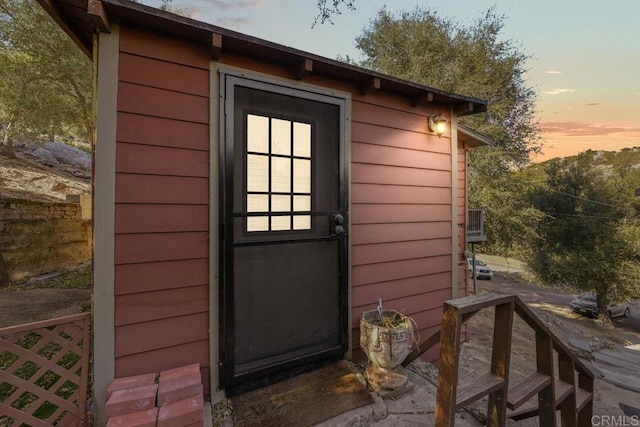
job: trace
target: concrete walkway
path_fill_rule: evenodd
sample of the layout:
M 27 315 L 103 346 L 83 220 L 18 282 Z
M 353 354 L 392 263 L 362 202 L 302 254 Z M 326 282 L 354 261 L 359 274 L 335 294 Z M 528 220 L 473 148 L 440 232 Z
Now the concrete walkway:
M 602 348 L 582 339 L 577 338 L 568 340 L 570 344 L 595 374 L 595 386 L 594 415 L 624 415 L 620 422 L 627 423 L 619 425 L 632 425 L 640 415 L 640 345 L 618 346 L 611 348 Z
M 352 426 L 398 427 L 405 426 L 434 426 L 436 391 L 436 386 L 429 381 L 424 373 L 428 368 L 428 364 L 418 360 L 412 364 L 412 370 L 407 369 L 403 371 L 409 378 L 409 382 L 404 393 L 372 393 L 374 400 L 374 404 L 356 409 L 317 425 L 319 427 Z M 455 424 L 458 427 L 470 427 L 483 426 L 476 420 L 466 411 L 458 411 Z M 418 374 L 413 370 L 423 373 Z
M 437 373 L 433 366 L 419 359 L 410 364 L 411 369 L 401 370 L 409 377 L 409 383 L 402 392 L 394 392 L 389 394 L 379 393 L 371 393 L 375 403 L 354 409 L 316 425 L 315 427 L 377 427 L 434 426 L 436 388 L 434 384 Z M 483 425 L 475 419 L 467 412 L 463 410 L 456 413 L 455 427 L 479 427 Z M 212 424 L 222 427 L 234 427 L 233 415 L 229 412 L 223 419 L 224 421 Z M 363 371 L 352 365 L 352 369 L 355 373 Z M 356 374 L 364 383 L 364 379 L 361 374 Z

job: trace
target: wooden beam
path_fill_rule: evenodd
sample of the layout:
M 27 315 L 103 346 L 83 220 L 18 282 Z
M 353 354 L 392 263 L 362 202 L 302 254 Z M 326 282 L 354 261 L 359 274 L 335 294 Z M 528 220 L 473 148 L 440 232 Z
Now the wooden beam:
M 445 305 L 451 305 L 455 307 L 463 314 L 470 312 L 476 312 L 484 308 L 498 305 L 512 302 L 516 300 L 516 296 L 512 294 L 502 294 L 495 292 L 490 292 L 480 295 L 472 295 L 447 301 L 445 301 Z
M 553 359 L 554 359 L 553 348 L 553 342 L 551 336 L 538 331 L 537 330 L 535 335 L 536 343 L 536 356 L 537 372 L 551 377 L 551 384 L 539 391 L 538 396 L 539 421 L 541 425 L 552 427 L 557 426 L 556 418 L 555 385 L 555 373 Z
M 507 401 L 508 396 L 507 391 L 509 380 L 513 317 L 515 303 L 515 299 L 511 301 L 496 305 L 494 315 L 494 320 L 493 343 L 491 357 L 491 375 L 503 380 L 503 386 L 497 388 L 489 394 L 489 400 L 487 410 L 487 426 L 504 426 L 506 421 Z
M 576 401 L 575 384 L 575 365 L 572 356 L 558 351 L 558 360 L 559 380 L 556 384 L 564 383 L 572 385 L 570 394 L 560 402 L 561 418 L 561 425 L 566 426 L 573 426 L 577 425 L 577 413 L 576 409 L 577 405 Z M 557 392 L 555 398 L 557 403 L 559 397 Z
M 302 80 L 306 75 L 310 74 L 313 70 L 313 60 L 306 58 L 304 58 L 296 64 L 295 69 L 295 78 L 298 80 Z
M 88 0 L 87 13 L 94 23 L 100 32 L 111 33 L 110 26 L 110 20 L 104 8 L 104 3 L 100 0 Z
M 474 106 L 473 102 L 464 102 L 455 107 L 455 113 L 458 115 L 465 115 L 470 114 L 474 112 Z
M 504 389 L 506 386 L 504 379 L 496 375 L 489 373 L 480 376 L 471 381 L 458 386 L 457 393 L 457 398 L 455 407 L 456 411 L 461 409 L 473 402 L 500 389 Z M 503 424 L 496 424 L 494 425 L 505 425 Z
M 508 389 L 507 407 L 510 409 L 517 409 L 529 400 L 533 396 L 537 394 L 541 390 L 551 384 L 551 378 L 548 376 L 535 371 L 515 386 Z
M 372 77 L 366 81 L 360 86 L 360 90 L 363 95 L 371 93 L 380 90 L 381 84 L 380 78 L 376 77 Z
M 440 346 L 440 354 L 439 358 L 440 366 L 437 382 L 436 395 L 436 404 L 434 418 L 434 425 L 445 427 L 453 427 L 455 422 L 456 403 L 457 397 L 459 356 L 460 348 L 461 322 L 461 316 L 458 309 L 452 305 L 445 302 L 443 306 Z
M 402 363 L 402 366 L 407 366 L 417 358 L 423 354 L 436 344 L 440 342 L 441 331 L 439 330 L 436 332 L 426 340 L 421 342 L 414 351 L 409 354 Z M 462 322 L 463 324 L 478 312 L 471 312 L 469 313 L 465 313 L 462 317 Z
M 80 39 L 76 33 L 62 17 L 57 7 L 52 0 L 38 0 L 38 2 L 41 6 L 77 45 L 89 58 L 92 58 L 91 50 L 91 46 L 87 45 L 84 41 Z
M 222 35 L 218 33 L 212 33 L 211 40 L 211 55 L 212 59 L 217 61 L 220 58 L 222 49 Z
M 432 103 L 433 101 L 433 93 L 431 92 L 421 92 L 413 97 L 412 100 L 412 105 L 415 107 L 428 103 Z
M 584 427 L 589 426 L 593 413 L 594 378 L 579 372 L 578 379 L 578 388 L 576 391 L 576 403 L 578 411 L 578 427 Z

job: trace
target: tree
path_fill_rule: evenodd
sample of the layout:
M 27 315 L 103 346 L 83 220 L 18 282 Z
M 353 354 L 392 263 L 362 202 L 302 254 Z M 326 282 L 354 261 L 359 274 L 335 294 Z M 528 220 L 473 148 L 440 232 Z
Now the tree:
M 3 71 L 3 77 L 0 83 L 0 130 L 3 145 L 11 151 L 13 137 L 19 136 L 35 138 L 45 135 L 52 139 L 56 134 L 77 133 L 89 142 L 93 142 L 92 91 L 92 67 L 88 58 L 84 56 L 69 38 L 50 18 L 34 0 L 0 0 L 0 67 Z
M 161 10 L 185 17 L 191 17 L 192 11 L 188 8 L 182 8 L 176 7 L 172 4 L 173 0 L 161 0 L 161 4 L 160 9 Z
M 412 11 L 396 14 L 382 8 L 357 39 L 357 46 L 364 56 L 361 66 L 440 89 L 488 100 L 488 110 L 486 114 L 463 117 L 460 122 L 495 141 L 495 147 L 471 150 L 469 171 L 469 200 L 471 206 L 486 208 L 488 243 L 495 251 L 508 252 L 522 240 L 521 236 L 530 235 L 538 216 L 534 209 L 522 209 L 522 183 L 517 183 L 514 171 L 528 163 L 530 155 L 539 151 L 538 123 L 535 114 L 536 92 L 526 84 L 525 78 L 527 55 L 519 50 L 513 41 L 500 39 L 505 18 L 492 8 L 467 26 L 441 16 L 429 9 L 416 8 Z
M 612 176 L 605 168 L 593 168 L 589 152 L 573 158 L 556 159 L 547 165 L 544 185 L 531 193 L 531 200 L 534 206 L 546 215 L 544 220 L 539 223 L 538 232 L 540 239 L 533 241 L 529 248 L 528 266 L 544 284 L 567 284 L 582 290 L 595 292 L 600 313 L 603 317 L 612 298 L 618 299 L 633 298 L 640 295 L 640 224 L 636 212 L 619 198 L 619 193 L 614 192 L 625 178 L 620 176 Z
M 322 24 L 329 22 L 333 24 L 332 16 L 336 15 L 340 15 L 342 13 L 340 7 L 341 5 L 345 7 L 349 10 L 355 10 L 355 0 L 317 0 L 318 14 L 313 22 L 312 27 L 316 25 L 318 21 Z

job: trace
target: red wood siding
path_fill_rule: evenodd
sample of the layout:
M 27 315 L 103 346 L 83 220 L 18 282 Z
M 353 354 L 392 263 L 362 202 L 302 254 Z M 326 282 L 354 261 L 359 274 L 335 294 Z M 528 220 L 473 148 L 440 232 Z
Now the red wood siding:
M 168 289 L 175 289 L 195 285 L 203 285 L 208 283 L 208 258 L 153 262 L 117 265 L 115 269 L 115 280 L 118 285 L 116 289 L 116 295 L 143 293 Z
M 438 138 L 426 132 L 427 116 L 436 111 L 413 107 L 408 100 L 390 100 L 387 95 L 374 94 L 367 95 L 354 94 L 352 107 L 351 192 L 352 295 L 352 322 L 354 358 L 362 358 L 363 354 L 359 347 L 359 322 L 363 311 L 374 309 L 380 297 L 385 307 L 400 310 L 416 320 L 423 338 L 427 338 L 441 324 L 442 302 L 451 298 L 452 203 L 460 203 L 452 200 L 451 177 L 451 143 L 448 137 Z M 437 349 L 425 355 L 428 360 L 437 360 Z
M 206 389 L 209 393 L 209 240 L 209 58 L 207 49 L 122 27 L 120 34 L 120 42 L 116 161 L 115 252 L 115 293 L 116 377 L 159 371 L 194 362 L 200 362 Z
M 116 310 L 116 373 L 118 377 L 156 371 L 199 361 L 209 391 L 209 280 L 208 276 L 209 256 L 209 53 L 206 48 L 121 27 L 116 157 L 115 278 Z M 304 82 L 353 93 L 351 122 L 351 177 L 352 317 L 354 355 L 360 355 L 358 325 L 361 312 L 375 308 L 379 296 L 387 307 L 402 310 L 416 320 L 424 339 L 440 327 L 443 301 L 451 297 L 451 268 L 452 220 L 464 226 L 466 211 L 466 166 L 458 163 L 458 199 L 453 201 L 450 132 L 439 138 L 425 132 L 429 114 L 444 113 L 449 119 L 449 110 L 432 105 L 413 107 L 409 99 L 384 93 L 360 94 L 358 88 L 311 75 Z M 225 63 L 281 77 L 293 78 L 293 71 L 244 58 L 222 57 Z M 466 270 L 458 272 L 460 289 L 466 291 Z M 429 361 L 437 359 L 437 348 L 426 354 Z M 458 209 L 458 218 L 452 218 L 454 202 Z M 460 254 L 464 249 L 464 239 L 460 239 Z

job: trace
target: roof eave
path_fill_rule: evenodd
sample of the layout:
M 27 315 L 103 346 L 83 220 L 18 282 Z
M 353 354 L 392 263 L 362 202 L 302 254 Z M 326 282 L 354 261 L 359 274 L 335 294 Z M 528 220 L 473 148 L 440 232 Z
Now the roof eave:
M 323 57 L 220 27 L 181 16 L 128 0 L 65 0 L 65 4 L 76 3 L 75 7 L 67 9 L 69 14 L 88 9 L 88 2 L 100 3 L 108 20 L 132 25 L 165 33 L 197 43 L 212 49 L 212 39 L 217 36 L 221 41 L 217 54 L 232 54 L 251 57 L 266 62 L 290 68 L 294 71 L 302 63 L 309 60 L 313 62 L 313 74 L 353 84 L 359 87 L 362 93 L 373 90 L 399 94 L 410 98 L 415 105 L 431 102 L 450 106 L 458 117 L 487 111 L 487 102 L 483 100 L 451 93 Z M 73 20 L 56 6 L 62 0 L 38 0 L 42 6 L 71 37 L 86 54 L 91 55 L 93 33 L 99 30 L 93 15 L 72 16 Z
M 80 29 L 73 20 L 60 11 L 54 0 L 37 0 L 40 5 L 65 32 L 88 57 L 92 58 L 93 43 L 91 34 L 87 36 L 86 32 Z
M 496 144 L 491 139 L 481 134 L 476 132 L 469 128 L 465 126 L 458 124 L 457 128 L 458 132 L 458 140 L 463 143 L 465 147 L 472 148 L 483 146 L 493 146 Z

